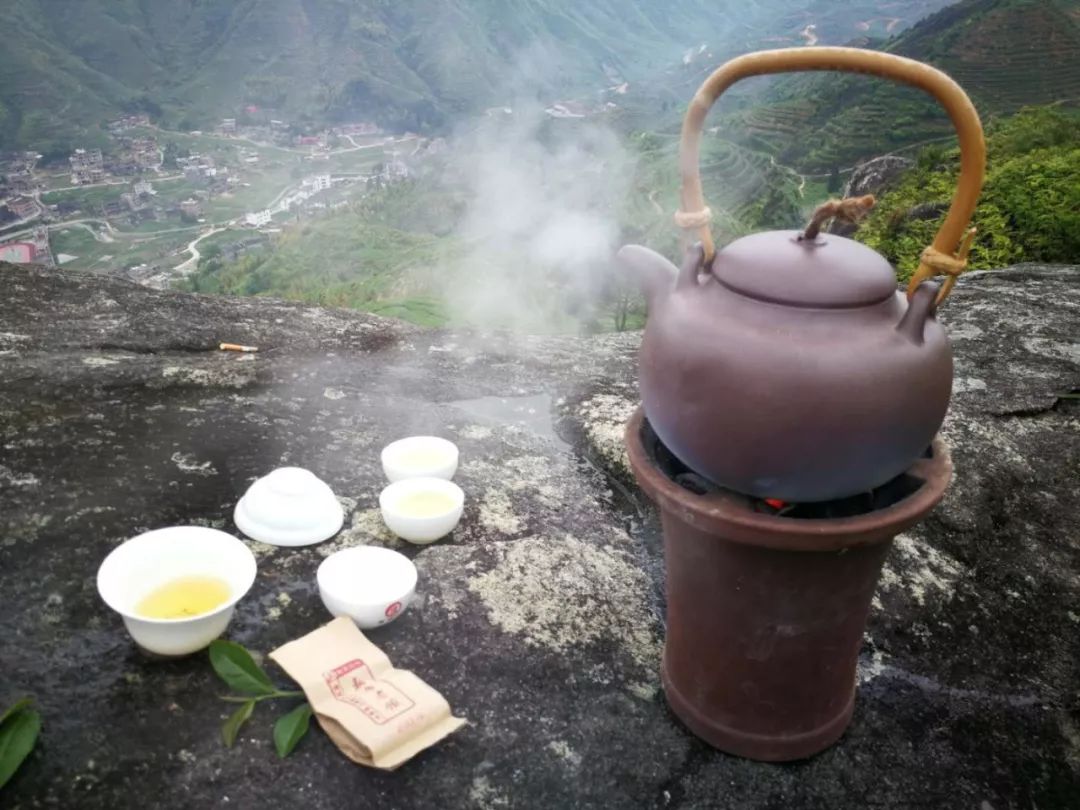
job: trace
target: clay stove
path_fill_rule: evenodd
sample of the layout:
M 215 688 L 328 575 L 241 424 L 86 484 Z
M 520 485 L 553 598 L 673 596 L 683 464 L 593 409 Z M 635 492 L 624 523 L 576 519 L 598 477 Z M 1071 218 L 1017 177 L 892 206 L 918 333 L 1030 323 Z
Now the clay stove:
M 669 706 L 692 732 L 723 751 L 758 760 L 783 761 L 808 757 L 838 741 L 851 720 L 854 705 L 857 660 L 872 596 L 893 537 L 921 520 L 941 499 L 951 477 L 952 465 L 946 445 L 940 439 L 902 475 L 873 491 L 837 501 L 776 509 L 763 501 L 709 485 L 678 462 L 663 446 L 639 409 L 627 426 L 626 439 L 632 469 L 640 486 L 661 510 L 667 578 L 667 629 L 661 677 Z

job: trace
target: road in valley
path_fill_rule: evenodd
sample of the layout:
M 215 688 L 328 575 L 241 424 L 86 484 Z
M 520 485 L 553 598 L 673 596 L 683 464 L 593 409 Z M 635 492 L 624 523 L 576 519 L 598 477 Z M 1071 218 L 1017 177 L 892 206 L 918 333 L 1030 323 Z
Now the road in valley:
M 197 247 L 198 243 L 207 238 L 217 233 L 227 230 L 227 226 L 223 227 L 215 227 L 203 233 L 186 246 L 185 251 L 191 254 L 190 258 L 173 268 L 173 274 L 181 276 L 186 276 L 195 270 L 201 257 L 200 252 Z

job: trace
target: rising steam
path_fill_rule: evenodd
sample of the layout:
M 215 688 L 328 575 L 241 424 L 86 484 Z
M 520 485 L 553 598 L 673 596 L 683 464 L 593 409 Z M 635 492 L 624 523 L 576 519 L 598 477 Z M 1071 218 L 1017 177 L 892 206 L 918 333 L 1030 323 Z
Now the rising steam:
M 616 214 L 630 186 L 631 164 L 616 134 L 602 125 L 584 119 L 554 120 L 535 104 L 494 111 L 457 139 L 458 170 L 467 194 L 467 208 L 457 233 L 465 251 L 450 270 L 443 294 L 455 318 L 480 326 L 547 331 L 565 328 L 567 319 L 586 316 L 606 290 L 612 269 L 612 257 L 621 238 Z

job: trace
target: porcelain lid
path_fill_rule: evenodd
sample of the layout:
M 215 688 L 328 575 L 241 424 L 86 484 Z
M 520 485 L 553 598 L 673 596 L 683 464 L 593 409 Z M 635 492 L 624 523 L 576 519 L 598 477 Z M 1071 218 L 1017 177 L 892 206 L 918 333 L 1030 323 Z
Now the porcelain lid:
M 338 532 L 343 524 L 344 516 L 342 508 L 330 487 L 307 470 L 294 467 L 283 467 L 275 470 L 254 482 L 234 509 L 234 522 L 245 535 L 261 542 L 279 546 L 298 546 L 309 545 L 324 541 Z

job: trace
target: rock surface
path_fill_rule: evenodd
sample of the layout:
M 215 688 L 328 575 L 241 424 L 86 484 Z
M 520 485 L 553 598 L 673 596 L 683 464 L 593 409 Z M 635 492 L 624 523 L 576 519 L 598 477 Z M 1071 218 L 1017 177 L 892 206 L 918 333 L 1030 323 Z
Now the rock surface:
M 855 168 L 845 186 L 841 196 L 845 198 L 863 196 L 869 194 L 879 196 L 888 189 L 915 163 L 912 159 L 899 155 L 885 155 L 869 160 Z M 828 229 L 830 233 L 850 237 L 857 229 L 857 225 L 841 219 L 835 219 Z
M 688 734 L 666 708 L 657 676 L 663 633 L 663 565 L 656 515 L 632 485 L 621 448 L 621 425 L 636 405 L 634 334 L 585 339 L 428 332 L 371 316 L 257 299 L 212 298 L 155 291 L 108 279 L 0 265 L 0 611 L 0 704 L 31 692 L 45 716 L 43 738 L 0 797 L 10 808 L 244 807 L 731 807 L 1069 807 L 1080 793 L 1080 410 L 1080 271 L 1030 266 L 964 277 L 943 314 L 957 354 L 956 394 L 945 430 L 958 472 L 946 500 L 925 523 L 896 540 L 880 585 L 862 657 L 856 719 L 839 745 L 803 764 L 767 765 L 720 755 Z M 308 467 L 329 482 L 347 509 L 346 528 L 328 543 L 305 549 L 276 549 L 252 543 L 261 570 L 252 592 L 241 602 L 227 636 L 263 654 L 328 619 L 313 587 L 314 569 L 331 550 L 360 542 L 393 546 L 414 558 L 422 574 L 418 601 L 396 623 L 369 633 L 399 667 L 411 669 L 441 691 L 470 725 L 392 774 L 365 770 L 346 761 L 316 729 L 282 762 L 270 743 L 274 708 L 262 704 L 232 750 L 222 746 L 217 729 L 230 709 L 204 655 L 163 663 L 140 655 L 95 591 L 96 568 L 110 549 L 141 530 L 194 522 L 234 531 L 231 509 L 252 479 L 285 463 Z M 398 436 L 425 431 L 448 436 L 462 447 L 459 482 L 468 494 L 465 518 L 453 536 L 430 547 L 406 546 L 383 530 L 377 509 L 380 446 Z M 259 346 L 257 355 L 218 352 L 220 340 Z

